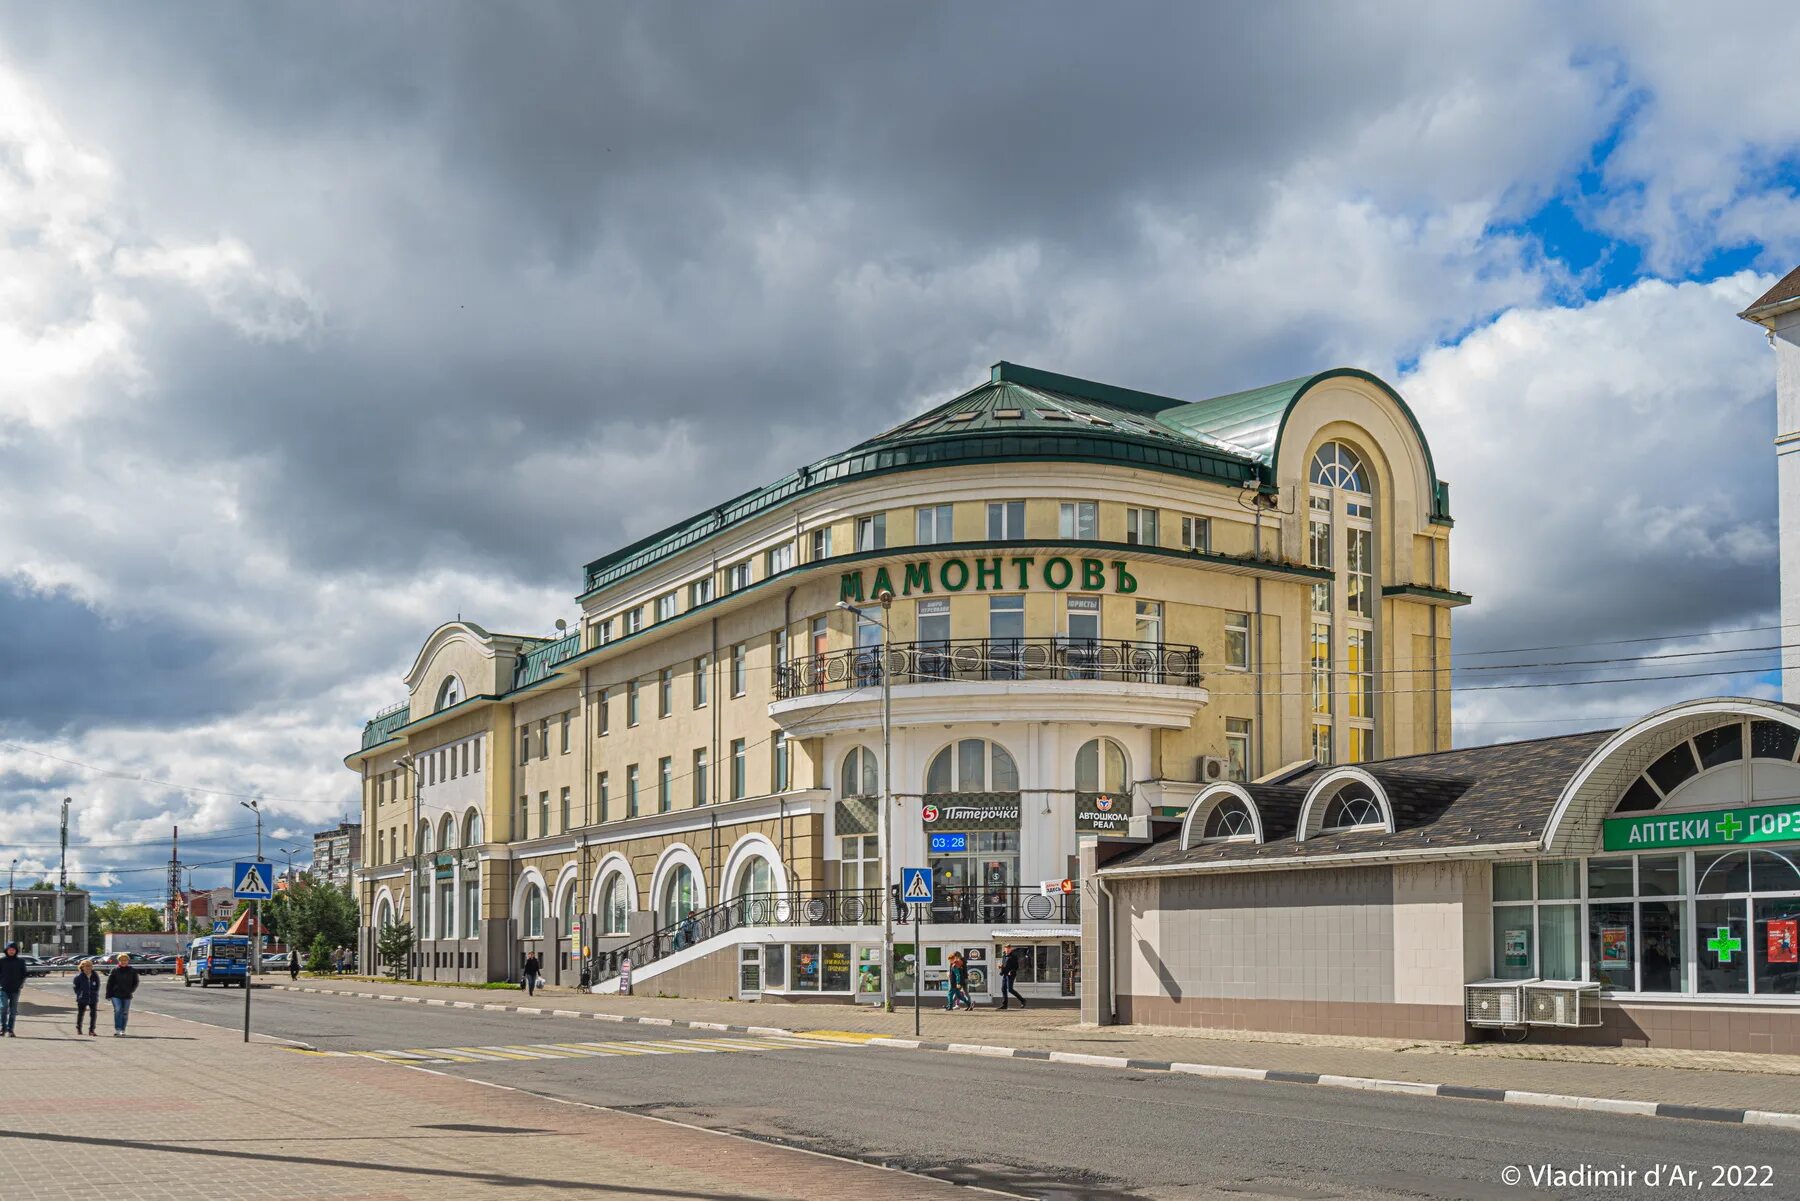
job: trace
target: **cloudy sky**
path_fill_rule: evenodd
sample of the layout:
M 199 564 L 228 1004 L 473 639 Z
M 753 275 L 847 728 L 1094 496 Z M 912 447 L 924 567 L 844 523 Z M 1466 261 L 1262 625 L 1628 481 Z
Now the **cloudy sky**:
M 581 562 L 953 395 L 999 357 L 1196 399 L 1344 363 L 1394 379 L 1419 412 L 1454 495 L 1457 585 L 1479 598 L 1456 619 L 1463 666 L 1776 644 L 1775 611 L 1772 354 L 1735 312 L 1800 259 L 1800 23 L 1769 21 L 1767 6 L 1358 5 L 822 4 L 38 4 L 0 0 L 0 813 L 22 873 L 54 863 L 56 801 L 73 794 L 76 879 L 154 894 L 170 824 L 182 823 L 189 862 L 226 859 L 248 847 L 239 796 L 267 797 L 277 848 L 355 808 L 355 781 L 339 764 L 367 714 L 404 694 L 398 677 L 428 629 L 458 611 L 495 628 L 543 631 L 573 612 Z M 1477 690 L 1474 685 L 1570 676 L 1460 672 L 1459 741 L 1487 741 L 1606 724 L 1680 695 L 1769 689 L 1753 674 L 1549 689 Z M 1772 654 L 1628 664 L 1614 676 L 1767 668 Z

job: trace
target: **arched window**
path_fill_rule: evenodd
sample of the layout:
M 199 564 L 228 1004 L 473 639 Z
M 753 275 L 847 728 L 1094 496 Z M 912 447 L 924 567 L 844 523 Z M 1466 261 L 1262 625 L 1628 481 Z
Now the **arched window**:
M 1000 744 L 983 739 L 964 739 L 942 749 L 932 760 L 927 770 L 926 793 L 1017 792 L 1021 785 L 1016 763 L 1010 753 Z
M 562 938 L 571 938 L 576 919 L 577 899 L 577 889 L 572 886 L 565 890 L 562 908 L 559 918 L 558 936 Z
M 482 818 L 479 810 L 471 808 L 467 813 L 464 824 L 464 845 L 472 847 L 480 845 L 484 840 L 484 831 Z
M 384 930 L 394 924 L 394 919 L 392 903 L 384 896 L 377 907 L 376 920 L 376 929 Z
M 1349 447 L 1337 442 L 1327 442 L 1318 449 L 1311 464 L 1311 483 L 1353 492 L 1370 493 L 1365 466 L 1360 457 Z
M 843 798 L 877 796 L 880 790 L 878 761 L 873 751 L 866 747 L 858 746 L 851 748 L 845 757 L 842 768 L 840 794 Z
M 1098 793 L 1123 793 L 1129 789 L 1125 753 L 1120 744 L 1110 738 L 1099 738 L 1085 743 L 1078 751 L 1075 762 L 1076 791 Z
M 755 894 L 767 894 L 776 891 L 775 876 L 772 864 L 763 855 L 754 855 L 746 860 L 738 872 L 733 891 L 734 898 Z
M 421 822 L 418 837 L 418 853 L 422 855 L 433 853 L 434 849 L 432 828 L 429 822 Z
M 1209 840 L 1224 840 L 1254 837 L 1254 825 L 1251 814 L 1241 799 L 1230 797 L 1218 803 L 1208 815 L 1202 838 Z
M 454 674 L 443 679 L 437 694 L 434 711 L 441 711 L 460 703 L 464 698 L 464 691 L 461 682 Z
M 523 936 L 527 938 L 542 938 L 546 904 L 542 890 L 534 886 L 527 891 L 523 924 Z
M 445 813 L 440 826 L 439 845 L 441 849 L 447 851 L 455 849 L 457 845 L 457 830 L 455 821 L 452 815 Z
M 1321 826 L 1323 830 L 1349 830 L 1364 827 L 1386 825 L 1380 804 L 1366 785 L 1359 782 L 1351 782 L 1338 791 L 1328 803 Z
M 603 933 L 607 935 L 625 935 L 628 931 L 628 917 L 630 910 L 629 890 L 623 872 L 614 872 L 608 878 L 602 890 L 600 906 Z
M 676 864 L 672 868 L 664 886 L 659 909 L 659 925 L 666 927 L 678 924 L 694 910 L 694 880 L 692 870 L 684 864 Z
M 1791 763 L 1800 749 L 1800 730 L 1781 722 L 1762 720 L 1723 724 L 1676 744 L 1658 758 L 1623 791 L 1613 811 L 1620 813 L 1653 810 L 1695 776 L 1713 769 L 1741 764 L 1746 759 Z

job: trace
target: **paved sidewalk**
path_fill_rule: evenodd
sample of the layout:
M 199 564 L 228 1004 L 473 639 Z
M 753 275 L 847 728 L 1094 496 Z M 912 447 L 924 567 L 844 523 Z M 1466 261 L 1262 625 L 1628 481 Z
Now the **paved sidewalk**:
M 909 1175 L 648 1119 L 541 1099 L 527 1094 L 364 1059 L 314 1057 L 198 1023 L 134 1013 L 127 1039 L 77 1037 L 67 1007 L 34 999 L 28 986 L 17 1037 L 0 1045 L 0 1189 L 9 1201 L 67 1201 L 94 1198 L 168 1201 L 231 1197 L 232 1201 L 533 1201 L 574 1196 L 700 1201 L 853 1197 L 890 1201 L 968 1198 L 970 1190 Z
M 1130 1027 L 1082 1027 L 1074 1008 L 1046 1006 L 950 1013 L 928 1004 L 921 1014 L 924 1041 L 1125 1057 L 1136 1059 L 1599 1098 L 1611 1098 L 1707 1108 L 1800 1113 L 1800 1059 L 1790 1056 L 1691 1051 L 1490 1043 L 1468 1045 L 1362 1038 Z M 912 1039 L 914 1018 L 910 1007 L 890 1015 L 873 1006 L 713 1001 L 676 998 L 600 996 L 564 989 L 545 989 L 529 1000 L 519 990 L 489 990 L 378 981 L 303 977 L 298 987 L 341 993 L 413 997 L 434 1003 L 518 1007 L 571 1014 L 608 1013 L 641 1019 L 774 1027 L 795 1031 L 826 1030 Z M 286 977 L 270 981 L 288 987 Z

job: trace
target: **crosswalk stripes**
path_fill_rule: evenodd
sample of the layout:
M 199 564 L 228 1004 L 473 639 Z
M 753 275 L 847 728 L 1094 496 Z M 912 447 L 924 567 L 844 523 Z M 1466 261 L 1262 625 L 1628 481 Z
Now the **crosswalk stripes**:
M 683 1054 L 738 1053 L 816 1048 L 822 1045 L 819 1041 L 787 1036 L 760 1036 L 743 1038 L 700 1038 L 649 1040 L 620 1040 L 484 1046 L 448 1047 L 342 1051 L 336 1054 L 396 1063 L 468 1063 L 513 1062 Z

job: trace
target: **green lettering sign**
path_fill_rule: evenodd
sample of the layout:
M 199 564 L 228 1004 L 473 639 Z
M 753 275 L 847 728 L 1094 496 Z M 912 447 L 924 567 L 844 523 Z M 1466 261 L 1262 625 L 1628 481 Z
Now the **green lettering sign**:
M 1054 590 L 1065 590 L 1072 582 L 1074 570 L 1072 563 L 1068 559 L 1059 556 L 1051 558 L 1046 562 L 1043 574 L 1045 585 Z
M 908 563 L 905 567 L 903 595 L 911 595 L 917 585 L 917 590 L 922 593 L 932 592 L 929 562 Z
M 840 600 L 859 603 L 863 600 L 862 577 L 861 572 L 846 572 L 841 575 L 840 584 Z
M 1727 846 L 1800 840 L 1800 803 L 1790 802 L 1778 805 L 1691 812 L 1668 812 L 1635 817 L 1605 819 L 1603 823 L 1603 848 L 1608 851 L 1644 850 L 1691 846 L 1723 845 Z
M 1082 590 L 1090 592 L 1101 591 L 1105 586 L 1104 563 L 1099 560 L 1084 557 L 1081 561 L 1082 577 Z
M 1011 556 L 995 556 L 970 560 L 959 557 L 877 566 L 865 589 L 864 571 L 841 573 L 839 600 L 860 604 L 891 591 L 897 595 L 932 594 L 934 586 L 946 592 L 958 592 L 967 589 L 972 581 L 977 592 L 1012 588 L 1023 592 L 1039 585 L 1058 592 L 1079 584 L 1080 592 L 1102 592 L 1108 587 L 1107 561 L 1084 557 L 1078 562 L 1059 555 L 1045 560 L 1039 575 L 1035 556 Z M 1124 561 L 1111 561 L 1113 591 L 1128 595 L 1139 587 Z M 901 588 L 894 587 L 893 574 L 902 572 Z M 1010 581 L 1004 573 L 1008 563 L 1014 570 Z
M 992 560 L 978 559 L 976 563 L 976 590 L 987 590 L 991 587 L 996 590 L 1002 587 L 1001 581 L 1002 559 L 996 556 Z
M 1017 570 L 1017 587 L 1020 591 L 1029 588 L 1028 575 L 1028 570 L 1035 562 L 1035 558 L 1028 556 L 1013 557 L 1011 561 Z
M 969 571 L 967 563 L 960 559 L 946 559 L 940 567 L 940 584 L 947 591 L 961 591 L 968 585 Z M 953 568 L 956 574 L 956 582 L 951 582 Z
M 880 598 L 884 591 L 891 594 L 894 590 L 887 567 L 883 566 L 876 569 L 872 585 L 871 594 L 873 598 Z

